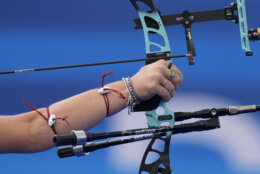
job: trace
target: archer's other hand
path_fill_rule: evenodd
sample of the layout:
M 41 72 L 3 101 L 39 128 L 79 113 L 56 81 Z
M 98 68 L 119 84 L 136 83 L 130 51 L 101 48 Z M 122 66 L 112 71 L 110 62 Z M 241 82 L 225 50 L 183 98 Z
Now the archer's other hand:
M 158 95 L 163 98 L 166 102 L 170 100 L 174 95 L 176 91 L 182 84 L 183 76 L 180 70 L 174 65 L 172 65 L 170 69 L 169 66 L 170 63 L 164 60 L 160 60 L 156 62 L 145 66 L 141 68 L 139 72 L 132 77 L 131 80 L 133 84 L 133 87 L 137 95 L 141 101 L 144 101 L 149 99 L 156 95 Z

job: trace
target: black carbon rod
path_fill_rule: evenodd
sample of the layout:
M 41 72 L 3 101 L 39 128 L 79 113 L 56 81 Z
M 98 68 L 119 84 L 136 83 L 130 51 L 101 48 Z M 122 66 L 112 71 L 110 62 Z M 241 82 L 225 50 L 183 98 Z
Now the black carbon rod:
M 173 129 L 173 126 L 161 126 L 163 127 L 153 128 L 143 128 L 127 130 L 120 131 L 104 132 L 99 132 L 95 133 L 82 131 L 71 131 L 69 134 L 63 135 L 54 135 L 53 140 L 54 144 L 57 146 L 74 145 L 78 145 L 78 140 L 80 139 L 79 134 L 79 132 L 82 134 L 84 133 L 85 135 L 85 140 L 84 138 L 85 143 L 88 142 L 95 140 L 99 140 L 104 139 L 117 137 L 124 136 L 136 135 L 147 134 L 152 133 L 165 132 L 169 131 Z
M 256 112 L 260 111 L 260 105 L 249 105 L 245 106 L 230 106 L 226 108 L 217 108 L 205 109 L 193 112 L 176 112 L 174 113 L 175 117 L 175 121 L 181 121 L 193 118 L 216 118 L 222 116 L 229 116 L 241 114 L 245 113 Z
M 68 65 L 60 66 L 48 67 L 40 68 L 22 69 L 18 70 L 4 71 L 0 72 L 0 75 L 7 74 L 23 73 L 26 72 L 44 71 L 51 70 L 63 69 L 74 68 L 82 67 L 93 66 L 105 65 L 112 64 L 127 63 L 134 62 L 145 61 L 148 59 L 146 58 L 142 58 L 138 59 L 130 59 L 126 60 L 112 61 L 104 62 L 90 63 L 86 64 Z M 156 57 L 148 58 L 151 60 L 168 59 L 177 58 L 188 57 L 192 55 L 188 54 L 185 54 L 183 55 L 168 56 L 162 57 Z
M 196 12 L 191 12 L 191 16 L 193 16 L 193 21 L 194 23 L 201 22 L 209 21 L 224 20 L 225 18 L 225 9 L 218 9 L 216 10 L 211 10 Z M 183 14 L 171 14 L 169 15 L 165 15 L 161 16 L 164 26 L 177 25 L 179 25 L 183 23 L 177 20 L 183 18 Z M 135 29 L 141 29 L 142 27 L 142 26 L 141 22 L 139 18 L 135 18 L 137 19 L 134 19 L 135 25 L 136 23 Z
M 84 144 L 91 141 L 96 140 L 111 138 L 124 136 L 137 135 L 160 133 L 165 133 L 172 130 L 172 134 L 177 134 L 186 132 L 199 131 L 214 129 L 220 127 L 219 122 L 214 119 L 210 119 L 208 120 L 203 120 L 192 123 L 181 124 L 172 126 L 164 126 L 160 127 L 148 128 L 134 129 L 121 131 L 105 132 L 92 133 L 83 131 L 73 131 L 69 134 L 63 135 L 56 135 L 53 137 L 53 141 L 56 146 L 75 145 L 79 145 L 78 141 L 80 144 Z M 86 134 L 84 135 L 84 139 L 83 141 L 79 141 L 82 134 Z
M 86 145 L 72 146 L 68 146 L 60 147 L 58 150 L 58 155 L 61 159 L 62 158 L 73 156 L 81 156 L 93 151 L 100 149 L 106 148 L 112 146 L 140 141 L 148 139 L 151 139 L 154 135 L 158 134 L 160 136 L 165 136 L 167 132 L 161 132 L 154 134 L 150 133 L 150 134 L 137 135 L 118 139 L 101 141 L 99 142 L 91 142 L 84 144 Z M 195 131 L 203 131 L 210 130 L 218 128 L 220 128 L 219 119 L 217 118 L 213 118 L 215 119 L 203 120 L 202 120 L 192 123 L 183 124 L 177 125 L 172 128 L 171 127 L 172 134 L 187 133 Z

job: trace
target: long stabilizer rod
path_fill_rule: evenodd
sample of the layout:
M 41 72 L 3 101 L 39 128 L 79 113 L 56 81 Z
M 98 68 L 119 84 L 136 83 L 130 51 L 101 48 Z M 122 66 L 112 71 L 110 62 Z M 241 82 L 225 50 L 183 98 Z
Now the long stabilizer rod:
M 216 118 L 222 116 L 229 116 L 241 114 L 246 113 L 255 112 L 260 111 L 260 105 L 249 105 L 247 106 L 230 106 L 226 108 L 218 108 L 204 109 L 199 111 L 191 112 L 175 112 L 175 121 L 181 121 L 193 118 Z
M 196 121 L 198 122 L 184 124 L 176 125 L 172 127 L 168 126 L 160 128 L 146 129 L 132 130 L 128 130 L 127 136 L 128 135 L 134 135 L 136 136 L 132 136 L 124 138 L 118 139 L 108 140 L 97 142 L 89 142 L 82 145 L 72 146 L 72 145 L 61 147 L 58 150 L 58 155 L 61 159 L 62 158 L 73 156 L 79 156 L 86 155 L 90 152 L 100 149 L 116 145 L 124 144 L 134 142 L 150 139 L 156 134 L 160 136 L 165 136 L 167 131 L 172 131 L 172 134 L 186 133 L 196 131 L 203 131 L 215 129 L 220 127 L 219 122 L 219 121 L 216 117 L 215 119 L 204 120 Z M 109 135 L 110 134 L 114 135 L 112 137 L 114 137 L 115 132 L 108 132 L 101 136 L 102 139 L 107 137 L 111 137 Z M 126 136 L 125 132 L 123 131 L 118 131 L 116 134 L 119 136 Z M 100 133 L 98 133 L 99 134 L 98 136 L 100 140 Z M 93 132 L 92 137 L 94 137 L 94 133 Z M 149 132 L 154 132 L 152 133 L 147 133 Z M 142 134 L 140 135 L 136 135 L 137 134 Z M 145 134 L 142 133 L 144 132 Z M 56 144 L 57 146 L 57 141 Z
M 92 140 L 97 140 L 111 138 L 123 136 L 137 135 L 153 133 L 164 133 L 170 131 L 174 132 L 172 133 L 174 134 L 183 133 L 187 131 L 191 132 L 192 131 L 201 131 L 219 127 L 219 123 L 215 121 L 209 120 L 203 120 L 192 123 L 189 123 L 172 126 L 165 126 L 149 128 L 134 129 L 128 130 L 119 131 L 94 133 L 82 131 L 73 131 L 72 130 L 70 134 L 62 135 L 55 135 L 53 139 L 54 143 L 57 146 L 74 145 L 83 145 L 87 142 L 94 141 Z

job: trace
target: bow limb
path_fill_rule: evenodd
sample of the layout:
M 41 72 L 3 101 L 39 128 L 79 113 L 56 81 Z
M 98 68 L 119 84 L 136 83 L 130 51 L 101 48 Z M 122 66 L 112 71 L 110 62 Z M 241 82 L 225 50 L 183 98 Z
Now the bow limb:
M 246 12 L 245 0 L 237 0 L 237 4 L 239 21 L 240 32 L 241 38 L 241 43 L 243 51 L 245 52 L 247 56 L 252 56 L 253 54 L 253 53 L 250 48 L 248 32 L 248 28 Z

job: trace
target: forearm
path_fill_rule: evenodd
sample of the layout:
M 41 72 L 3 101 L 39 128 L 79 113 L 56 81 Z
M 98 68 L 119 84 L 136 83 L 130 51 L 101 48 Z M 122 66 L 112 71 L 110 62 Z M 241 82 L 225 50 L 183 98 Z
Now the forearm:
M 36 152 L 44 150 L 48 148 L 52 147 L 52 141 L 49 137 L 54 134 L 50 128 L 46 126 L 46 121 L 38 116 L 36 112 L 32 111 L 14 116 L 0 116 L 0 139 L 1 137 L 0 144 L 0 153 L 25 153 Z M 46 109 L 39 109 L 43 114 Z
M 29 153 L 42 151 L 53 147 L 53 137 L 54 133 L 52 129 L 48 124 L 46 120 L 41 117 L 36 111 L 26 113 L 9 117 L 0 117 L 0 137 L 3 139 L 0 142 L 0 153 Z M 53 104 L 49 108 L 50 114 L 54 114 L 58 117 L 68 116 L 67 119 L 69 126 L 63 121 L 59 119 L 55 121 L 54 127 L 58 135 L 59 134 L 65 134 L 73 130 L 88 130 L 105 119 L 107 115 L 106 106 L 102 95 L 98 93 L 98 89 L 93 89 L 71 97 Z M 110 103 L 109 110 L 109 115 L 112 115 L 125 107 L 126 99 L 119 98 L 119 95 L 111 92 L 108 95 Z M 119 81 L 108 85 L 110 88 L 118 90 L 125 96 L 128 94 L 123 82 Z M 37 110 L 47 118 L 47 108 L 41 108 Z M 14 128 L 16 129 L 10 129 L 10 126 Z
M 94 89 L 89 91 L 88 91 L 74 96 L 53 104 L 49 108 L 51 114 L 55 114 L 58 117 L 68 116 L 67 120 L 70 124 L 71 128 L 70 128 L 63 122 L 59 120 L 55 123 L 55 128 L 59 134 L 68 133 L 72 129 L 77 130 L 81 129 L 83 130 L 87 130 L 99 123 L 106 118 L 107 113 L 105 102 L 102 95 L 98 93 L 98 89 Z M 107 94 L 109 99 L 109 115 L 112 115 L 124 108 L 126 104 L 127 99 L 123 99 L 119 97 L 119 95 L 112 92 Z M 128 93 L 126 87 L 122 81 L 117 81 L 119 82 L 112 83 L 108 85 L 111 89 L 115 89 L 121 92 L 127 98 Z

